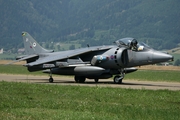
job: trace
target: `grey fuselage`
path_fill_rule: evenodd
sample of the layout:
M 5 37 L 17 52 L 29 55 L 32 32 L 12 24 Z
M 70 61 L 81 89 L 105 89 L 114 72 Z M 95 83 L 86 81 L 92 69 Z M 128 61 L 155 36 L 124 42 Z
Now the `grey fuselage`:
M 116 74 L 120 74 L 120 70 L 126 68 L 139 66 L 153 64 L 164 62 L 174 58 L 171 55 L 161 52 L 155 50 L 147 47 L 145 47 L 141 50 L 134 50 L 128 49 L 124 47 L 111 46 L 108 50 L 106 49 L 80 54 L 81 55 L 71 57 L 66 59 L 54 61 L 47 64 L 51 65 L 55 65 L 54 66 L 51 70 L 52 74 L 66 75 L 70 75 L 83 76 L 87 78 L 93 78 L 91 79 L 97 78 L 99 79 L 104 78 L 108 78 Z M 29 68 L 30 71 L 37 70 L 42 70 L 43 68 L 43 64 L 41 65 L 34 66 Z M 46 53 L 39 56 L 54 56 L 61 55 L 61 52 L 56 52 L 54 53 Z M 44 69 L 48 69 L 45 66 Z M 99 48 L 98 46 L 97 49 Z
M 24 40 L 25 51 L 26 55 L 21 56 L 17 57 L 17 61 L 26 60 L 27 64 L 23 65 L 27 67 L 30 72 L 42 70 L 46 73 L 50 73 L 50 77 L 49 81 L 52 82 L 52 74 L 65 75 L 75 75 L 75 81 L 85 82 L 85 78 L 95 79 L 95 82 L 102 78 L 109 78 L 113 76 L 111 75 L 116 75 L 114 79 L 115 83 L 121 83 L 125 73 L 129 73 L 133 72 L 138 69 L 133 67 L 145 65 L 154 64 L 162 62 L 166 62 L 170 60 L 173 60 L 173 56 L 162 52 L 157 51 L 151 48 L 147 45 L 143 43 L 138 43 L 136 39 L 132 38 L 123 38 L 115 41 L 116 45 L 112 46 L 98 46 L 82 48 L 79 49 L 55 52 L 52 50 L 47 50 L 38 44 L 36 40 L 27 32 L 22 32 L 23 42 Z

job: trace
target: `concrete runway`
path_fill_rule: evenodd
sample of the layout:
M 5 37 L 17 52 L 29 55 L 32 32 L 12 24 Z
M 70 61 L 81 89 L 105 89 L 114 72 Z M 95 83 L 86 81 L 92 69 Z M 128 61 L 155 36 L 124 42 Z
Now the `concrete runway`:
M 125 88 L 138 89 L 142 89 L 157 90 L 161 89 L 174 90 L 180 90 L 180 82 L 159 82 L 145 81 L 127 80 L 123 80 L 123 83 L 121 84 L 115 84 L 114 85 L 113 80 L 109 79 L 100 79 L 98 83 L 95 83 L 94 80 L 92 80 L 86 79 L 86 82 L 84 83 L 76 83 L 72 77 L 66 77 L 58 76 L 60 77 L 55 76 L 53 77 L 54 79 L 54 83 L 49 83 L 48 81 L 49 77 L 47 76 L 42 76 L 24 75 L 20 75 L 4 74 L 0 74 L 0 81 L 15 82 L 22 82 L 31 83 L 42 84 L 59 85 L 68 85 L 85 86 L 89 86 L 94 87 L 92 86 L 107 87 Z

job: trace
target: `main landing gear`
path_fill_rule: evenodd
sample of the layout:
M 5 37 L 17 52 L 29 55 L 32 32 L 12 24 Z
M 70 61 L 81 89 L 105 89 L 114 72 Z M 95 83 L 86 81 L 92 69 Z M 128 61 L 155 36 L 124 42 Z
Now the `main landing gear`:
M 74 79 L 77 83 L 84 83 L 86 79 L 85 77 L 81 76 L 75 76 Z
M 75 76 L 74 79 L 76 82 L 77 83 L 84 83 L 86 79 L 84 76 Z M 96 78 L 94 80 L 97 84 L 99 80 L 100 79 Z

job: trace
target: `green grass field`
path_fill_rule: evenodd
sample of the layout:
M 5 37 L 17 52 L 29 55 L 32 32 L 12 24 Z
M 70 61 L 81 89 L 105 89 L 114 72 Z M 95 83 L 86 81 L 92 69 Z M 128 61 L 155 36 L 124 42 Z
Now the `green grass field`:
M 0 60 L 5 60 L 3 59 L 10 60 L 15 60 L 16 56 L 19 56 L 16 54 L 0 54 Z
M 34 72 L 29 72 L 26 67 L 25 67 L 21 65 L 0 65 L 0 73 L 13 74 L 21 74 L 32 75 L 30 74 L 35 75 L 46 75 L 41 72 L 42 71 Z
M 24 83 L 6 82 L 2 81 L 4 82 L 0 82 L 0 120 L 9 119 L 20 119 L 24 120 L 29 119 L 52 119 L 75 120 L 79 120 L 83 119 L 90 120 L 102 120 L 106 119 L 111 120 L 116 120 L 123 119 L 127 120 L 132 119 L 134 120 L 145 119 L 149 120 L 156 119 L 170 120 L 171 119 L 175 120 L 180 118 L 180 91 L 158 90 L 147 90 L 143 89 L 139 90 L 127 89 L 120 88 L 98 87 L 67 86 L 63 86 L 54 84 L 38 84 Z M 124 80 L 137 80 L 160 81 L 179 82 L 180 75 L 178 71 L 139 70 L 133 73 L 126 75 Z M 43 75 L 47 75 L 40 72 L 35 72 L 31 73 L 27 71 L 26 67 L 18 65 L 0 65 L 0 73 L 10 74 Z
M 174 61 L 177 61 L 175 60 L 180 59 L 180 54 L 172 54 L 174 57 Z
M 125 79 L 135 80 L 150 81 L 160 81 L 175 82 L 180 82 L 180 71 L 176 71 L 164 70 L 163 71 L 157 70 L 138 70 L 138 71 L 128 74 L 125 76 Z
M 128 89 L 96 87 L 65 86 L 57 85 L 21 83 L 0 82 L 0 120 L 9 119 L 25 119 L 23 120 L 32 119 L 48 119 L 57 120 L 61 119 L 66 120 L 80 120 L 84 119 L 89 120 L 105 120 L 103 119 L 111 120 L 115 120 L 124 119 L 128 120 L 130 119 L 137 120 L 144 119 L 149 120 L 156 119 L 171 120 L 176 120 L 180 118 L 180 91 L 156 90 L 157 91 L 149 90 L 136 90 Z

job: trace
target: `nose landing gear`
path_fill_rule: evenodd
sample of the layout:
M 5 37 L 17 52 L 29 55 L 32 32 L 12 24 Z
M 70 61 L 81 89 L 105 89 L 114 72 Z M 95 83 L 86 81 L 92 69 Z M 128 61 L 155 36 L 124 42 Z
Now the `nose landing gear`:
M 124 73 L 122 71 L 121 75 L 116 75 L 114 78 L 114 83 L 117 84 L 122 84 L 122 81 L 124 77 Z

